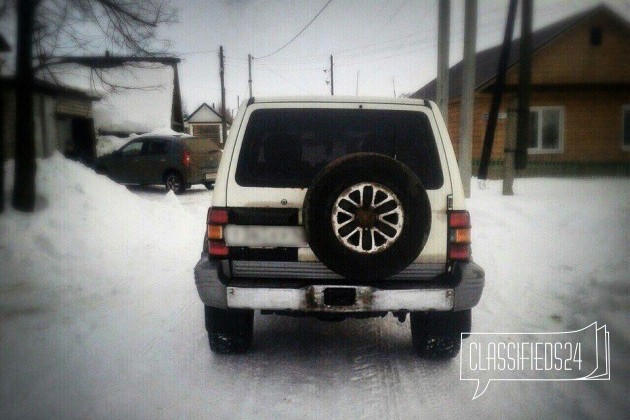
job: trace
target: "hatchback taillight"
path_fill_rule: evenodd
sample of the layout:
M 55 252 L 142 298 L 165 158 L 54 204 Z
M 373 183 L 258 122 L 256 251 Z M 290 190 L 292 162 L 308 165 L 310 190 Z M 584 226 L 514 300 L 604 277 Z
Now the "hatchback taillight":
M 210 257 L 217 259 L 221 259 L 226 258 L 229 254 L 229 249 L 226 244 L 224 238 L 224 227 L 228 224 L 229 218 L 229 213 L 227 209 L 217 209 L 210 207 L 207 214 L 207 229 L 208 251 Z
M 448 212 L 448 259 L 451 260 L 468 261 L 471 257 L 471 229 L 470 216 L 467 211 L 459 210 Z
M 191 162 L 191 155 L 189 151 L 185 149 L 182 155 L 182 164 L 185 166 L 189 166 Z

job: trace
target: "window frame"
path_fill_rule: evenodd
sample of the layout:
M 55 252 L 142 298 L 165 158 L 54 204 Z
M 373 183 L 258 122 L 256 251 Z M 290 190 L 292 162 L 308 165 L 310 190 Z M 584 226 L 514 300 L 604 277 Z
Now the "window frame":
M 233 178 L 236 185 L 240 188 L 265 188 L 263 187 L 278 189 L 300 189 L 304 190 L 308 187 L 308 183 L 303 186 L 283 185 L 253 185 L 241 178 L 240 171 L 243 167 L 243 153 L 244 149 L 248 149 L 251 145 L 247 144 L 247 131 L 251 128 L 253 115 L 257 112 L 276 111 L 280 110 L 297 111 L 305 112 L 318 110 L 325 111 L 341 111 L 358 112 L 360 116 L 362 107 L 356 108 L 352 108 L 345 106 L 318 106 L 314 104 L 308 104 L 308 106 L 301 107 L 289 106 L 283 106 L 259 107 L 253 108 L 242 122 L 244 128 L 241 142 L 237 146 L 239 151 L 238 155 L 233 158 L 233 162 L 236 162 Z M 429 114 L 423 110 L 413 109 L 382 108 L 377 107 L 366 108 L 366 111 L 373 112 L 405 112 L 422 114 L 414 117 L 418 118 L 422 118 L 426 119 L 426 127 L 428 135 L 431 137 L 427 143 L 427 147 L 433 147 L 435 154 L 435 161 L 437 165 L 436 172 L 433 176 L 438 177 L 439 173 L 439 179 L 436 178 L 436 185 L 429 186 L 430 183 L 424 185 L 427 190 L 440 190 L 449 181 L 446 175 L 440 148 L 440 142 L 438 138 L 438 133 L 434 127 Z M 425 179 L 413 168 L 410 169 L 425 183 Z M 396 159 L 398 151 L 394 150 L 392 157 Z M 346 154 L 338 157 L 346 156 Z
M 625 145 L 625 139 L 626 131 L 630 131 L 630 127 L 626 127 L 625 124 L 625 116 L 626 112 L 630 112 L 630 104 L 625 104 L 622 106 L 621 121 L 622 128 L 621 131 L 621 143 L 622 151 L 630 151 L 630 144 Z
M 565 118 L 565 110 L 564 106 L 534 106 L 529 109 L 530 113 L 534 112 L 538 113 L 537 136 L 537 147 L 528 147 L 528 154 L 538 155 L 539 154 L 559 154 L 564 153 L 564 140 Z M 559 130 L 558 147 L 554 149 L 550 149 L 542 148 L 542 142 L 543 112 L 546 110 L 559 110 Z

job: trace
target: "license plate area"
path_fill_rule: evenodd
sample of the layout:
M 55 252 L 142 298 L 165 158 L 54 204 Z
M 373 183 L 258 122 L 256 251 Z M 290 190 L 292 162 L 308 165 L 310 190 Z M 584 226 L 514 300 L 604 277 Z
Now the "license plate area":
M 224 235 L 225 241 L 228 246 L 251 247 L 305 247 L 307 243 L 305 229 L 301 226 L 272 226 L 250 225 L 237 225 L 229 224 L 224 229 Z
M 353 306 L 356 304 L 357 296 L 357 292 L 355 288 L 333 287 L 335 288 L 325 288 L 323 292 L 324 298 L 324 304 L 328 306 Z

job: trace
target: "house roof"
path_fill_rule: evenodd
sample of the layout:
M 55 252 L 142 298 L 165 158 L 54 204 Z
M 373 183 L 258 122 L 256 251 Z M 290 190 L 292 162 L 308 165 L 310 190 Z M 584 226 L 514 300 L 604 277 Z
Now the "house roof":
M 118 67 L 134 63 L 153 63 L 173 66 L 180 63 L 181 59 L 173 56 L 116 56 L 107 54 L 103 56 L 69 56 L 49 57 L 55 64 L 79 64 L 87 67 L 103 69 Z
M 605 5 L 601 5 L 581 13 L 570 16 L 553 24 L 542 28 L 532 33 L 532 51 L 535 52 L 551 42 L 586 19 L 599 14 L 604 14 L 621 22 L 627 27 L 628 23 Z M 475 90 L 488 85 L 497 75 L 498 63 L 501 52 L 502 44 L 479 52 L 475 55 Z M 463 59 L 449 69 L 449 99 L 455 99 L 461 97 L 461 92 L 463 80 Z M 409 96 L 414 98 L 435 99 L 437 91 L 437 79 L 436 78 Z M 518 62 L 520 55 L 520 39 L 511 42 L 508 69 Z
M 185 122 L 196 123 L 209 122 L 213 122 L 220 123 L 222 120 L 220 113 L 215 110 L 215 109 L 204 102 L 184 120 Z M 210 111 L 210 113 L 206 112 L 209 117 L 205 117 L 200 114 L 201 111 L 206 109 Z M 197 118 L 194 117 L 197 116 Z
M 99 96 L 84 90 L 72 87 L 57 84 L 36 78 L 34 82 L 34 89 L 36 92 L 53 96 L 60 96 L 84 99 L 92 101 L 96 101 L 101 99 Z M 4 87 L 15 88 L 16 82 L 15 76 L 4 76 L 0 78 L 0 82 Z

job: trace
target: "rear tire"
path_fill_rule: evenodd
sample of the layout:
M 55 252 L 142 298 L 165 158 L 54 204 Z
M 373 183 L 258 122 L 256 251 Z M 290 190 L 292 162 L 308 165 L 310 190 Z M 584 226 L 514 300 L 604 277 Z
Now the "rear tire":
M 461 346 L 462 333 L 469 333 L 471 324 L 471 310 L 454 312 L 414 312 L 410 314 L 411 332 L 414 351 L 421 357 L 428 359 L 437 360 L 453 358 L 457 356 L 460 350 Z
M 223 354 L 238 354 L 245 353 L 251 346 L 253 338 L 253 330 L 254 310 L 228 309 L 223 309 L 205 306 L 205 322 L 208 335 L 210 348 L 214 353 Z
M 215 182 L 205 182 L 204 185 L 208 190 L 214 190 Z
M 186 185 L 184 181 L 182 176 L 176 172 L 172 171 L 166 173 L 164 177 L 165 187 L 166 185 L 167 190 L 172 191 L 176 194 L 180 194 L 184 192 L 186 188 Z

